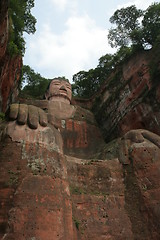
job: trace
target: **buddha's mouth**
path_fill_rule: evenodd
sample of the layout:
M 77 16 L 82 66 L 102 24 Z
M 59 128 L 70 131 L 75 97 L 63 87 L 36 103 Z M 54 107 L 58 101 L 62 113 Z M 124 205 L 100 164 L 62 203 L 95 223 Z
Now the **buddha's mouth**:
M 67 95 L 67 90 L 65 89 L 60 89 L 60 94 L 65 95 Z

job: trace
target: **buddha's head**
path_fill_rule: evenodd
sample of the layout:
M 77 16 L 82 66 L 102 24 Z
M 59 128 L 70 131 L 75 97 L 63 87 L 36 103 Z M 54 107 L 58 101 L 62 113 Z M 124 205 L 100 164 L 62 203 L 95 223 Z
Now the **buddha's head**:
M 49 85 L 48 89 L 45 95 L 46 99 L 50 101 L 56 101 L 68 103 L 70 104 L 72 95 L 72 92 L 71 85 L 68 80 L 67 80 L 63 78 L 54 78 Z

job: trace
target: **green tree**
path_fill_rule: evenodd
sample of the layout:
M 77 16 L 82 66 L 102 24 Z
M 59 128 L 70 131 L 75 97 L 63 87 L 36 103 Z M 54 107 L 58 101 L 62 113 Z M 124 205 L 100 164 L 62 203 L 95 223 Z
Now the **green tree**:
M 73 80 L 74 84 L 72 86 L 73 91 L 73 95 L 81 97 L 88 98 L 92 96 L 98 89 L 100 85 L 100 77 L 101 73 L 100 72 L 100 68 L 94 68 L 96 69 L 91 69 L 88 71 L 81 71 L 76 74 L 73 76 Z
M 112 17 L 111 16 L 110 21 L 111 23 L 116 25 L 116 28 L 111 28 L 109 31 L 108 38 L 109 42 L 112 47 L 116 47 L 120 46 L 121 47 L 130 45 L 132 41 L 131 36 L 133 30 L 141 28 L 140 27 L 140 22 L 139 20 L 142 15 L 143 15 L 143 11 L 138 9 L 133 5 L 132 6 L 125 8 L 121 8 L 120 10 L 116 10 Z
M 110 68 L 108 69 L 112 68 L 113 55 L 111 54 L 105 54 L 107 55 L 103 55 L 99 60 L 98 67 L 103 68 L 108 68 L 106 69 Z
M 107 54 L 103 56 L 99 59 L 99 63 L 96 68 L 88 71 L 81 71 L 73 76 L 73 89 L 74 95 L 87 98 L 91 96 L 98 90 L 101 85 L 108 77 L 111 73 L 115 69 L 117 65 L 124 63 L 134 52 L 138 50 L 143 49 L 149 45 L 159 44 L 160 34 L 160 3 L 154 3 L 145 11 L 138 9 L 133 5 L 129 7 L 120 9 L 116 11 L 110 19 L 111 23 L 116 25 L 116 27 L 110 29 L 108 37 L 110 43 L 112 47 L 119 47 L 116 53 L 112 55 L 111 54 Z
M 24 65 L 23 67 L 22 84 L 23 86 L 24 84 L 24 88 L 20 91 L 20 95 L 22 96 L 34 98 L 43 98 L 45 92 L 51 80 L 43 77 L 38 73 L 35 73 L 35 71 L 27 65 Z
M 24 31 L 25 32 L 29 34 L 33 34 L 36 30 L 35 26 L 36 22 L 36 21 L 35 17 L 31 14 L 31 10 L 34 6 L 34 0 L 9 0 L 9 37 L 8 50 L 11 55 L 18 54 L 24 54 L 25 50 L 25 43 L 23 35 Z
M 160 3 L 155 3 L 148 7 L 148 8 L 145 13 L 142 23 L 143 27 L 143 32 L 144 38 L 146 43 L 148 43 L 153 46 L 157 39 L 160 34 Z
M 113 55 L 109 54 L 106 54 L 99 59 L 99 63 L 95 69 L 91 69 L 88 71 L 81 71 L 74 75 L 73 78 L 73 82 L 72 87 L 73 91 L 73 95 L 76 96 L 87 98 L 91 97 L 100 87 L 101 85 L 107 77 L 111 72 L 114 67 Z
M 94 70 L 92 68 L 89 75 L 89 72 L 85 71 L 81 71 L 74 75 L 73 77 L 73 81 L 74 83 L 72 85 L 72 89 L 73 95 L 80 97 L 88 98 L 89 97 L 91 92 L 93 91 L 92 87 L 93 87 L 91 76 L 91 72 Z
M 112 60 L 114 68 L 116 68 L 116 66 L 124 63 L 124 61 L 128 60 L 128 59 L 133 53 L 133 47 L 122 46 L 121 48 L 117 50 L 117 52 L 113 55 L 113 59 Z
M 133 5 L 129 7 L 125 8 L 122 8 L 116 11 L 110 19 L 111 23 L 116 25 L 116 27 L 109 30 L 108 38 L 109 42 L 112 47 L 118 47 L 131 46 L 137 49 L 142 48 L 146 48 L 149 44 L 152 47 L 160 33 L 160 3 L 154 3 L 145 11 L 138 9 Z

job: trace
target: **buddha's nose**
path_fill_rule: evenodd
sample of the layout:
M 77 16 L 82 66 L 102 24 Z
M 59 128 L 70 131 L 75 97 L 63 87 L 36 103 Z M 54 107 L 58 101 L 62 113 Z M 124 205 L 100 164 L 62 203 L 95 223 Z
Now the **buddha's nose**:
M 60 90 L 66 90 L 65 86 L 63 84 L 60 88 Z

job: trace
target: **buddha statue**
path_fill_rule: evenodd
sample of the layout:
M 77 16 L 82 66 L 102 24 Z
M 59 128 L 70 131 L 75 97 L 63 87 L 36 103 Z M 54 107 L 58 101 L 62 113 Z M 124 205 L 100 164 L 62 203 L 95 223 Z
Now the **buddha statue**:
M 45 100 L 40 101 L 11 104 L 9 114 L 9 121 L 4 124 L 3 139 L 0 143 L 1 177 L 1 195 L 0 199 L 1 209 L 1 229 L 0 238 L 7 240 L 13 239 L 22 240 L 31 240 L 35 239 L 48 240 L 109 239 L 142 239 L 140 234 L 144 231 L 144 239 L 159 239 L 158 229 L 155 233 L 155 226 L 151 220 L 159 218 L 159 175 L 160 163 L 159 159 L 160 153 L 160 137 L 146 130 L 138 129 L 127 132 L 123 138 L 116 139 L 110 143 L 105 143 L 91 111 L 71 103 L 71 86 L 69 82 L 63 79 L 56 78 L 51 81 L 45 94 Z M 140 222 L 139 234 L 133 227 L 138 226 Z M 153 215 L 147 215 L 148 208 Z M 150 228 L 155 236 L 150 236 Z

